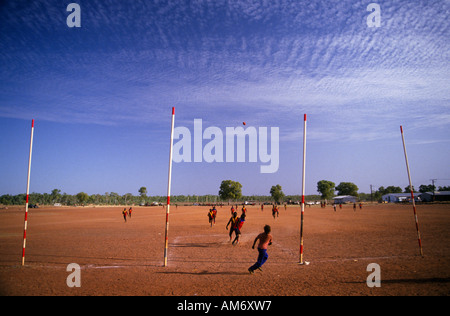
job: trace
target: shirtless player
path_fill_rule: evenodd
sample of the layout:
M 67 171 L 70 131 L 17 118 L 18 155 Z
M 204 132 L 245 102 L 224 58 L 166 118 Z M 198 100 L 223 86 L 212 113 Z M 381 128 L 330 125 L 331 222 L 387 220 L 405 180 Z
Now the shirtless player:
M 264 232 L 258 235 L 255 239 L 252 248 L 253 250 L 255 247 L 256 242 L 259 240 L 258 251 L 259 255 L 256 263 L 247 270 L 252 274 L 255 272 L 253 271 L 257 269 L 261 271 L 262 271 L 261 266 L 267 261 L 268 257 L 267 250 L 268 246 L 272 244 L 273 238 L 271 234 L 270 235 L 271 229 L 272 228 L 268 225 L 267 224 L 264 228 Z

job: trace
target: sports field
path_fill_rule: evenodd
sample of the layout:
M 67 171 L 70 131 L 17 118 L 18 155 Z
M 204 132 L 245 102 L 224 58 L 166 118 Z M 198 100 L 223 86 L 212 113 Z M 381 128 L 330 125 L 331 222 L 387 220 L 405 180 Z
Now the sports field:
M 413 213 L 411 205 L 373 204 L 354 211 L 352 205 L 345 205 L 335 213 L 331 205 L 324 209 L 314 206 L 305 208 L 304 257 L 311 264 L 301 266 L 297 264 L 299 257 L 299 240 L 300 206 L 280 207 L 279 218 L 273 219 L 269 205 L 262 212 L 259 206 L 248 207 L 247 219 L 242 229 L 241 242 L 232 247 L 225 227 L 230 216 L 230 206 L 218 207 L 216 226 L 209 227 L 207 213 L 210 207 L 192 206 L 171 206 L 169 237 L 168 267 L 163 267 L 164 247 L 165 210 L 161 207 L 133 207 L 132 217 L 125 223 L 121 212 L 124 207 L 105 207 L 49 208 L 31 209 L 28 218 L 26 257 L 25 266 L 21 267 L 24 207 L 12 207 L 0 210 L 0 295 L 163 295 L 167 296 L 194 295 L 364 295 L 450 295 L 450 204 L 417 206 L 425 258 L 420 257 Z M 247 270 L 257 259 L 257 251 L 251 248 L 254 238 L 263 231 L 264 224 L 271 225 L 274 242 L 268 249 L 269 258 L 261 272 L 250 275 Z M 65 270 L 71 262 L 81 266 L 81 287 L 68 288 L 66 281 L 70 273 Z M 381 267 L 381 287 L 369 288 L 366 283 L 369 273 L 366 266 L 375 262 Z

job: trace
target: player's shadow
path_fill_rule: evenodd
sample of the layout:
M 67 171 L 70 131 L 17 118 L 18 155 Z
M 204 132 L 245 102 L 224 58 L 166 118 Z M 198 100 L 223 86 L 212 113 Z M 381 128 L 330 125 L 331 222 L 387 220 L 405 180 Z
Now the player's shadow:
M 178 243 L 170 244 L 170 247 L 174 247 L 189 248 L 207 248 L 217 246 L 218 246 L 222 243 L 215 242 L 211 242 L 209 243 Z
M 123 267 L 128 266 L 158 267 L 160 267 L 160 263 L 155 261 L 150 258 L 143 257 L 139 258 L 113 257 L 87 256 L 78 256 L 51 254 L 30 254 L 25 261 L 28 264 L 32 263 L 37 264 L 67 265 L 70 262 L 76 262 L 85 267 L 92 268 L 104 266 L 108 266 L 109 261 L 117 262 L 118 261 L 124 263 L 115 263 L 109 265 L 112 267 L 119 266 Z M 0 266 L 18 265 L 20 263 L 21 259 L 18 254 L 4 253 L 0 253 Z M 11 257 L 11 258 L 4 259 L 7 255 Z
M 247 272 L 243 272 L 223 271 L 216 271 L 212 272 L 212 271 L 203 270 L 201 271 L 193 271 L 189 272 L 185 271 L 173 271 L 157 272 L 155 273 L 164 274 L 184 275 L 249 275 L 249 273 Z

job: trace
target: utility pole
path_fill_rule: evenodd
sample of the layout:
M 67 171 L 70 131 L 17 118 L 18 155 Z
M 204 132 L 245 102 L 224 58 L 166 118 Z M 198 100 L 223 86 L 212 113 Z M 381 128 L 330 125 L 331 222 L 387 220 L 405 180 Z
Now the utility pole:
M 436 189 L 435 185 L 435 181 L 437 181 L 437 179 L 431 179 L 432 183 L 433 193 L 433 202 L 435 202 L 435 191 Z

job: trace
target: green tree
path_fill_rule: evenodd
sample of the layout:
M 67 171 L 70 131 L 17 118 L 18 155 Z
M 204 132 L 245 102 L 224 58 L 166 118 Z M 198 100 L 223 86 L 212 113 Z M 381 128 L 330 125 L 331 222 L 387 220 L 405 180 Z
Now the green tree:
M 141 197 L 141 202 L 140 202 L 141 204 L 146 203 L 147 195 L 147 188 L 145 187 L 141 187 L 138 191 Z
M 42 194 L 34 192 L 33 192 L 29 194 L 29 203 L 32 204 L 42 204 Z
M 222 200 L 239 199 L 242 197 L 242 185 L 238 182 L 230 180 L 223 180 L 221 183 L 219 192 L 219 196 L 220 196 Z
M 402 193 L 410 193 L 411 191 L 410 186 L 408 184 L 408 186 L 404 188 L 404 192 Z M 412 188 L 413 190 L 412 191 L 415 192 L 416 192 L 415 187 L 414 189 L 414 185 Z
M 111 203 L 113 203 L 115 205 L 119 204 L 119 199 L 120 195 L 119 194 L 115 192 L 111 192 L 110 195 L 111 199 Z
M 142 198 L 146 198 L 147 196 L 147 188 L 145 187 L 141 187 L 138 191 L 140 195 Z
M 127 203 L 130 203 L 131 205 L 130 200 L 132 199 L 133 195 L 131 193 L 127 193 L 123 195 L 124 204 L 127 205 Z
M 78 204 L 83 204 L 89 199 L 89 195 L 88 194 L 84 192 L 81 192 L 76 195 L 77 201 L 80 203 Z
M 57 189 L 53 189 L 55 190 L 52 190 L 51 195 L 52 201 L 53 203 L 57 203 L 60 202 L 61 196 L 62 198 L 61 194 L 61 190 Z
M 90 202 L 96 205 L 100 204 L 102 201 L 102 196 L 99 194 L 94 194 L 90 196 L 89 201 L 92 201 Z
M 317 190 L 320 194 L 321 192 L 321 197 L 324 199 L 331 199 L 334 197 L 335 187 L 335 183 L 331 181 L 326 180 L 322 180 L 317 183 Z
M 436 191 L 436 186 L 432 185 L 420 185 L 419 190 L 420 193 L 432 192 Z
M 276 186 L 272 186 L 270 190 L 270 193 L 272 197 L 275 201 L 277 203 L 279 203 L 284 199 L 285 195 L 282 191 L 282 189 L 281 185 L 277 184 Z
M 402 193 L 402 189 L 399 187 L 393 186 L 389 186 L 385 188 L 382 186 L 380 186 L 378 190 L 379 194 L 380 192 L 380 198 L 383 195 L 393 193 Z
M 4 195 L 3 194 L 0 198 L 0 204 L 3 205 L 9 205 L 13 204 L 13 196 L 12 196 L 8 194 Z
M 348 182 L 342 182 L 335 188 L 338 192 L 338 195 L 343 195 L 358 196 L 358 188 L 354 183 Z

